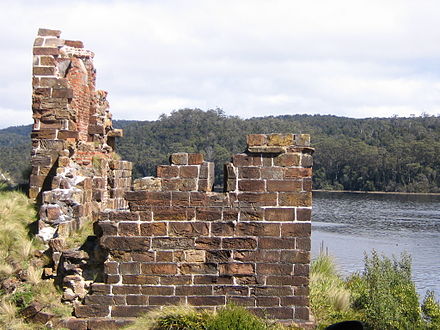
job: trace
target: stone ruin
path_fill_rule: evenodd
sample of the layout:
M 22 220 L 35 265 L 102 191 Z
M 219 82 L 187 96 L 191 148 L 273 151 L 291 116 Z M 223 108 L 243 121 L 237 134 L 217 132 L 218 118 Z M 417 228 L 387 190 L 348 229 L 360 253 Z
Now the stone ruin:
M 38 236 L 48 244 L 53 265 L 45 269 L 45 275 L 55 277 L 64 288 L 63 299 L 74 303 L 74 317 L 63 321 L 62 327 L 73 329 L 94 329 L 123 326 L 142 313 L 171 304 L 187 304 L 206 309 L 215 309 L 230 303 L 241 304 L 258 315 L 265 315 L 286 322 L 295 322 L 304 326 L 310 325 L 308 290 L 310 257 L 312 188 L 312 151 L 309 135 L 303 134 L 253 134 L 248 136 L 246 152 L 232 156 L 232 162 L 225 165 L 223 193 L 213 192 L 214 164 L 204 160 L 202 154 L 175 153 L 170 156 L 170 165 L 157 166 L 157 176 L 131 180 L 132 163 L 118 159 L 114 150 L 116 137 L 122 136 L 122 131 L 113 128 L 106 93 L 95 89 L 95 71 L 92 61 L 94 54 L 83 48 L 82 42 L 60 39 L 60 31 L 40 29 L 33 48 L 33 93 L 32 170 L 29 193 L 39 207 Z M 92 221 L 97 239 L 91 238 L 79 249 L 67 249 L 65 240 L 70 234 Z

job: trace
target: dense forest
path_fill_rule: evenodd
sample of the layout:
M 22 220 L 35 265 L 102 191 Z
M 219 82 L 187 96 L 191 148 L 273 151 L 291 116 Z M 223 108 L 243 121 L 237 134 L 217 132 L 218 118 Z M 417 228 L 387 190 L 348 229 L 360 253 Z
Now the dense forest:
M 169 154 L 175 152 L 203 152 L 206 160 L 216 162 L 216 182 L 221 185 L 223 172 L 223 164 L 229 161 L 232 154 L 245 150 L 245 134 L 278 132 L 307 133 L 312 135 L 312 146 L 316 149 L 314 156 L 314 189 L 374 191 L 430 192 L 440 192 L 440 116 L 426 116 L 407 118 L 380 118 L 356 119 L 333 116 L 313 115 L 297 115 L 273 116 L 245 119 L 234 116 L 227 116 L 220 110 L 183 109 L 162 116 L 156 121 L 114 121 L 115 127 L 124 129 L 124 137 L 118 140 L 117 150 L 121 157 L 134 162 L 134 177 L 155 175 L 155 166 L 159 164 L 167 164 Z M 20 126 L 0 130 L 0 171 L 9 173 L 15 181 L 23 181 L 29 164 L 30 144 L 30 126 Z

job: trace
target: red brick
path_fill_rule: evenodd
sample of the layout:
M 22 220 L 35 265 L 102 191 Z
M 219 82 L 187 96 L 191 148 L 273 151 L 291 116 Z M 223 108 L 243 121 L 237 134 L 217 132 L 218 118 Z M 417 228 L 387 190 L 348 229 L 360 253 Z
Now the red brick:
M 265 210 L 265 220 L 270 221 L 295 221 L 295 209 L 293 208 L 268 208 L 266 209 Z
M 54 30 L 42 28 L 39 28 L 38 32 L 38 36 L 52 36 L 59 37 L 61 35 L 61 31 L 59 30 Z
M 119 270 L 120 274 L 127 275 L 135 275 L 140 274 L 140 264 L 136 262 L 130 262 L 126 263 L 120 263 L 119 266 Z
M 184 285 L 191 284 L 192 279 L 191 276 L 187 276 L 176 275 L 172 276 L 161 276 L 160 279 L 160 284 L 163 285 Z
M 254 208 L 241 208 L 240 211 L 240 221 L 258 221 L 263 220 L 264 216 L 264 209 Z
M 238 183 L 238 189 L 241 191 L 264 192 L 265 190 L 265 182 L 261 180 L 239 180 Z
M 219 275 L 221 276 L 215 275 L 209 275 L 197 276 L 198 275 L 194 276 L 194 284 L 233 284 L 233 277 L 229 275 Z
M 242 275 L 235 277 L 236 284 L 241 285 L 263 285 L 264 283 L 264 278 L 261 276 L 254 276 L 256 275 L 250 276 L 240 276 Z
M 79 48 L 84 48 L 83 42 L 82 41 L 66 40 L 65 41 L 65 45 L 70 47 Z
M 312 190 L 312 179 L 310 178 L 307 178 L 303 179 L 303 190 L 309 192 L 313 191 Z
M 261 237 L 263 238 L 259 238 L 258 248 L 263 249 L 295 249 L 295 238 L 283 238 Z
M 284 170 L 286 169 L 279 167 L 265 167 L 261 169 L 261 178 L 264 179 L 280 180 L 284 179 Z
M 238 209 L 225 209 L 227 208 L 223 209 L 223 220 L 225 221 L 230 220 L 234 220 L 234 221 L 238 219 L 238 215 L 239 213 Z
M 310 237 L 298 237 L 300 238 L 296 238 L 296 249 L 304 250 L 306 251 L 310 251 L 311 247 L 311 241 Z
M 128 191 L 130 192 L 126 192 L 125 197 L 128 201 L 144 201 L 151 205 L 160 206 L 170 206 L 171 194 L 170 192 L 158 192 L 138 191 Z
M 162 165 L 158 165 L 156 169 L 157 173 L 157 177 L 164 178 L 171 178 L 178 177 L 179 173 L 179 168 L 178 166 Z
M 259 250 L 255 251 L 235 251 L 234 254 L 234 260 L 240 261 L 243 262 L 259 262 L 257 263 L 266 262 L 270 262 L 275 263 L 280 261 L 280 251 L 278 250 Z
M 233 275 L 251 275 L 255 273 L 254 264 L 238 263 L 228 263 L 226 264 L 220 264 L 219 267 L 220 265 L 219 271 L 221 275 L 226 275 L 224 274 Z
M 112 293 L 118 295 L 138 294 L 140 294 L 140 286 L 136 285 L 113 285 L 112 288 Z
M 211 234 L 214 236 L 233 236 L 235 227 L 234 222 L 213 222 L 211 225 Z
M 282 206 L 293 206 L 306 207 L 310 207 L 312 204 L 312 194 L 311 192 L 303 193 L 285 193 L 281 192 L 283 193 L 279 193 L 279 204 Z
M 186 153 L 173 153 L 170 157 L 170 162 L 171 164 L 182 165 L 187 165 L 188 163 L 188 154 Z
M 174 288 L 171 286 L 142 286 L 141 289 L 141 293 L 145 295 L 172 295 L 174 291 Z
M 159 284 L 159 277 L 155 276 L 141 275 L 123 275 L 122 278 L 122 283 L 125 284 L 139 284 L 143 285 L 154 284 Z
M 156 306 L 173 305 L 177 305 L 185 302 L 183 297 L 169 296 L 150 296 L 149 299 L 149 305 Z
M 229 295 L 244 296 L 248 296 L 249 292 L 249 287 L 247 286 L 227 285 L 218 285 L 213 287 L 214 294 L 220 295 L 224 295 L 231 296 Z
M 85 298 L 85 305 L 104 305 L 109 306 L 114 304 L 114 301 L 113 296 L 105 295 L 87 295 Z
M 285 153 L 283 154 L 278 155 L 280 156 L 275 157 L 273 161 L 275 166 L 289 167 L 294 166 L 299 166 L 300 164 L 300 158 L 301 158 L 299 153 Z
M 156 261 L 159 262 L 173 262 L 173 252 L 171 251 L 157 251 L 156 254 Z
M 255 249 L 257 246 L 257 242 L 255 239 L 251 238 L 223 238 L 222 241 L 222 245 L 223 249 L 235 249 L 239 250 L 250 249 Z
M 118 274 L 118 263 L 116 262 L 105 262 L 104 265 L 104 273 L 109 274 Z
M 294 251 L 288 250 L 290 251 L 281 251 L 281 259 L 280 257 L 281 262 L 285 263 L 300 264 L 308 264 L 310 261 L 310 254 L 309 252 L 299 251 Z
M 173 263 L 144 263 L 142 264 L 141 265 L 141 272 L 142 274 L 151 275 L 168 275 L 177 274 L 177 265 Z
M 310 236 L 311 232 L 311 224 L 309 223 L 283 223 L 281 229 L 281 234 L 284 238 L 284 236 L 303 237 L 307 237 Z
M 213 250 L 209 251 L 206 251 L 205 257 L 207 262 L 212 262 L 216 263 L 221 262 L 227 262 L 230 260 L 231 256 L 231 251 L 223 250 Z
M 129 253 L 133 261 L 147 262 L 154 261 L 154 252 L 152 251 L 136 252 L 132 251 L 134 252 L 129 251 L 131 252 Z
M 187 210 L 188 209 L 184 208 L 175 207 L 173 208 L 153 209 L 153 218 L 155 221 L 160 220 L 166 220 L 170 221 L 177 220 L 191 220 L 191 214 L 188 214 Z
M 59 55 L 59 49 L 56 47 L 34 47 L 33 50 L 33 55 Z
M 105 248 L 112 250 L 148 250 L 150 247 L 150 240 L 142 237 L 123 237 L 109 236 L 105 236 L 101 238 L 101 245 Z
M 55 68 L 53 67 L 38 67 L 34 66 L 33 69 L 33 74 L 36 75 L 42 75 L 47 76 L 54 75 L 55 73 Z
M 247 145 L 250 146 L 263 146 L 267 144 L 267 136 L 264 134 L 250 134 L 246 136 L 247 141 Z
M 298 192 L 302 190 L 302 182 L 299 180 L 268 180 L 267 183 L 267 191 L 284 192 Z
M 204 222 L 174 222 L 169 224 L 169 236 L 182 236 L 186 237 L 201 236 L 207 236 L 209 233 L 209 224 Z
M 189 206 L 189 202 L 190 194 L 189 192 L 172 192 L 172 206 Z
M 221 220 L 222 218 L 222 209 L 220 208 L 197 208 L 196 213 L 196 219 L 199 220 L 210 221 Z

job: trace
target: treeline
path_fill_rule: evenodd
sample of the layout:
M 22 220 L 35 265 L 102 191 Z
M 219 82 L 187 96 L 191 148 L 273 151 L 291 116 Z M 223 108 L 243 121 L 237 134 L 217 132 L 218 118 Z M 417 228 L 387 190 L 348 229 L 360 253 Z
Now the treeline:
M 159 164 L 167 164 L 169 154 L 176 152 L 201 152 L 205 154 L 205 159 L 216 162 L 216 182 L 221 185 L 223 172 L 223 164 L 229 161 L 232 154 L 244 151 L 246 145 L 245 138 L 246 134 L 279 132 L 308 133 L 312 135 L 312 143 L 316 150 L 314 156 L 314 189 L 321 189 L 376 191 L 429 192 L 440 192 L 440 116 L 425 116 L 409 118 L 387 118 L 355 119 L 332 116 L 312 115 L 298 115 L 274 116 L 246 119 L 233 116 L 227 116 L 220 110 L 183 109 L 162 116 L 156 121 L 114 121 L 114 126 L 124 128 L 124 137 L 118 140 L 117 151 L 123 158 L 134 162 L 134 177 L 155 175 L 155 167 Z M 29 163 L 30 141 L 23 134 L 23 129 L 17 134 L 27 140 L 15 139 L 22 144 L 5 146 L 4 134 L 13 134 L 10 127 L 7 132 L 0 131 L 0 168 L 9 171 L 15 177 L 19 177 L 18 169 L 24 170 Z M 17 163 L 14 170 L 5 159 L 5 149 L 11 150 L 8 155 L 12 155 Z M 27 143 L 28 147 L 24 148 L 22 143 Z

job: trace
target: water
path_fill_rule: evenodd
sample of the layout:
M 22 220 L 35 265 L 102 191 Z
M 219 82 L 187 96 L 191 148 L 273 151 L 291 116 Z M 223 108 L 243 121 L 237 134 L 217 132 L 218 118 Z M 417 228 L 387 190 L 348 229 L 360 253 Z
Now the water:
M 312 256 L 318 255 L 322 243 L 335 258 L 340 272 L 344 275 L 363 270 L 364 251 L 370 252 L 373 248 L 380 253 L 390 257 L 394 255 L 398 256 L 405 251 L 412 255 L 413 276 L 418 292 L 423 297 L 427 289 L 435 291 L 437 298 L 440 298 L 440 196 L 414 195 L 367 194 L 315 192 L 313 196 L 312 249 Z

